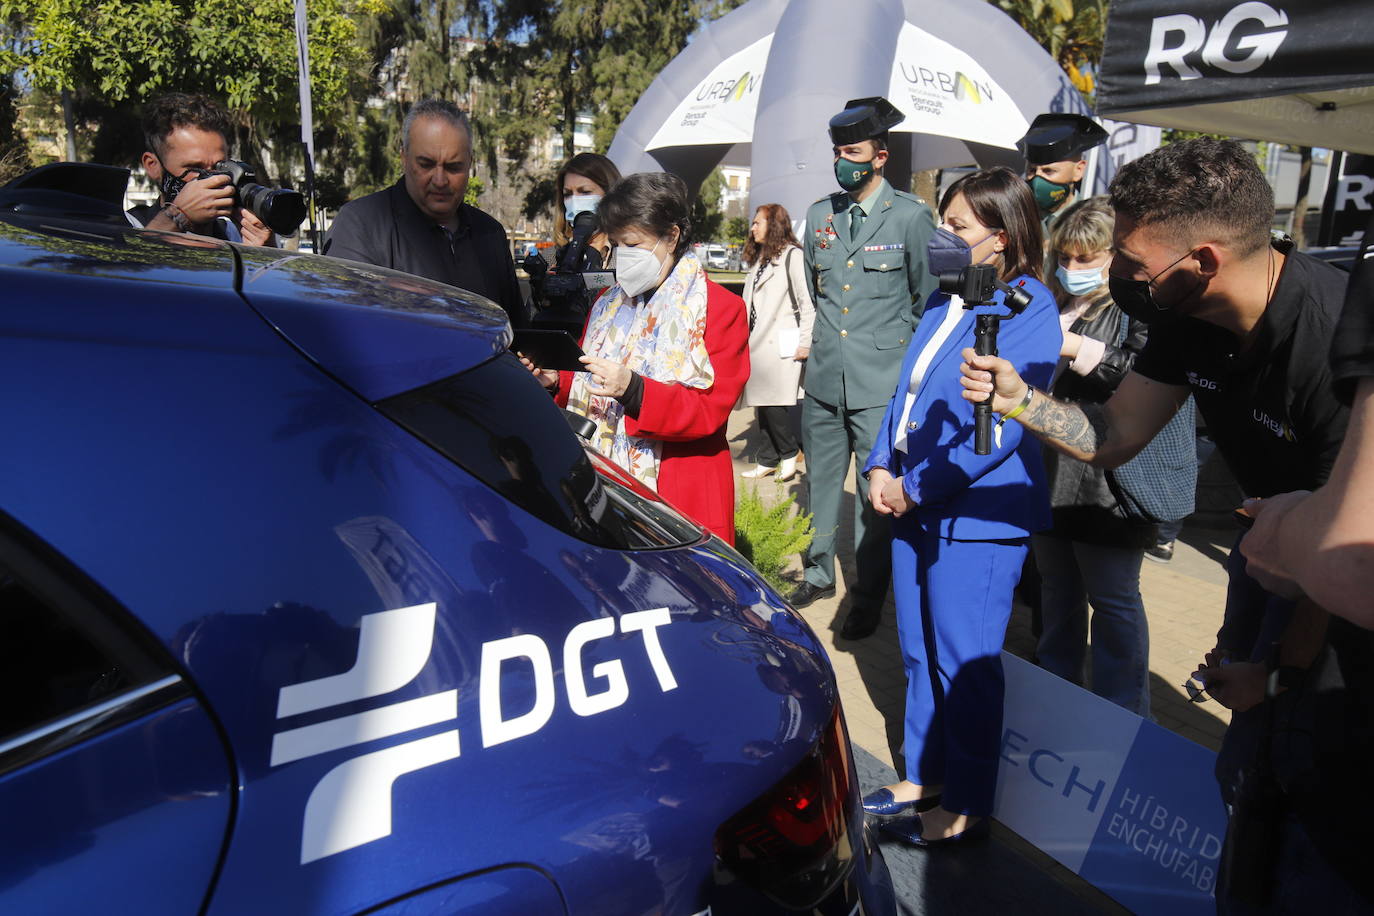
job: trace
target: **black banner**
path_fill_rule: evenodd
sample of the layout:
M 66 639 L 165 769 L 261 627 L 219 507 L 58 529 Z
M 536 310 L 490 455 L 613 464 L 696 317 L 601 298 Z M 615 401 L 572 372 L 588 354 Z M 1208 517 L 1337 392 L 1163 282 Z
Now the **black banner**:
M 1316 244 L 1320 246 L 1350 246 L 1358 243 L 1374 212 L 1374 156 L 1337 153 L 1333 153 L 1326 193 L 1322 208 L 1321 228 Z
M 1153 109 L 1374 85 L 1374 0 L 1116 0 L 1111 5 L 1099 83 L 1098 112 L 1104 115 L 1143 109 Z

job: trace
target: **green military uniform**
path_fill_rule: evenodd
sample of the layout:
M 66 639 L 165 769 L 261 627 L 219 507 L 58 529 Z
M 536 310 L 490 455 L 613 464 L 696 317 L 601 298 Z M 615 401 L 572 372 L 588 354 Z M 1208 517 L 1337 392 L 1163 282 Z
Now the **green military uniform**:
M 851 238 L 851 196 L 843 190 L 813 204 L 808 211 L 804 244 L 805 261 L 816 313 L 813 338 L 805 374 L 802 431 L 815 536 L 805 560 L 804 579 L 815 587 L 833 586 L 835 545 L 844 478 L 852 455 L 857 455 L 855 531 L 857 581 L 850 589 L 856 607 L 880 609 L 891 577 L 890 523 L 875 512 L 867 500 L 866 482 L 857 476 L 875 440 L 885 409 L 895 390 L 904 355 L 936 279 L 927 269 L 926 252 L 935 224 L 930 208 L 915 196 L 896 190 L 883 178 L 874 192 L 860 203 L 865 215 Z

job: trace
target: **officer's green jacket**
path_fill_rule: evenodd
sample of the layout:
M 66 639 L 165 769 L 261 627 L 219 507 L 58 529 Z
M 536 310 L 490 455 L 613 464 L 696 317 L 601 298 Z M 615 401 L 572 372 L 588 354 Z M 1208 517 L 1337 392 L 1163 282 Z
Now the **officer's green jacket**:
M 916 196 L 896 190 L 883 178 L 870 214 L 851 243 L 848 213 L 853 201 L 842 191 L 816 202 L 808 209 L 804 250 L 808 279 L 816 309 L 813 338 L 803 385 L 809 395 L 825 403 L 850 409 L 887 405 L 894 392 L 904 353 L 937 280 L 927 269 L 926 252 L 935 224 L 930 208 Z

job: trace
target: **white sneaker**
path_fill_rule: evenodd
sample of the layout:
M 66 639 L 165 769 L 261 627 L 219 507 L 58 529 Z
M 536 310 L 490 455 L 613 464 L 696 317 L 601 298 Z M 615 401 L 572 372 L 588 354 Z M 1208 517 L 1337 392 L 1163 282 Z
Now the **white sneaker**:
M 793 457 L 782 459 L 778 469 L 777 480 L 783 482 L 791 480 L 796 474 L 797 459 L 794 455 Z
M 747 479 L 759 479 L 773 474 L 779 469 L 775 466 L 767 466 L 759 464 L 752 469 L 747 471 L 741 472 L 740 477 Z

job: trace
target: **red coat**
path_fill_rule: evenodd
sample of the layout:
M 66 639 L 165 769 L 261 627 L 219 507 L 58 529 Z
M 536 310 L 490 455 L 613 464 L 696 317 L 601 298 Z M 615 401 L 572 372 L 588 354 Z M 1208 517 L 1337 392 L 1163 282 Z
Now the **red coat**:
M 701 389 L 644 378 L 644 393 L 638 419 L 625 415 L 626 435 L 662 441 L 657 492 L 662 498 L 727 542 L 734 544 L 734 471 L 726 434 L 727 420 L 749 376 L 748 328 L 743 299 L 709 279 L 704 342 L 715 374 L 712 387 Z M 560 378 L 558 402 L 565 406 L 573 375 L 565 371 Z

